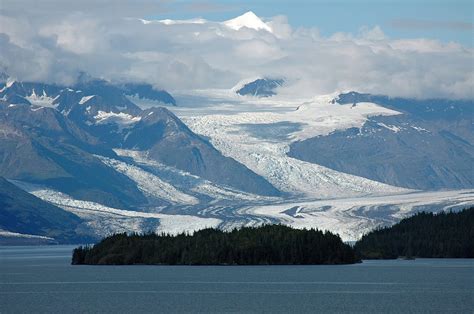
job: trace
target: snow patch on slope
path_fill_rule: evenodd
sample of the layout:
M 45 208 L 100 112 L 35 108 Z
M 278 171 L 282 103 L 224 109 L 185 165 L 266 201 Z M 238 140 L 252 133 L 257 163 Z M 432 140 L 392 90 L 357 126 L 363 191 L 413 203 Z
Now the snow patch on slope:
M 128 127 L 140 121 L 142 117 L 138 116 L 133 116 L 129 114 L 122 112 L 117 113 L 111 112 L 98 111 L 97 115 L 93 117 L 96 121 L 96 124 L 103 124 L 116 123 L 119 128 L 123 128 Z
M 86 96 L 82 97 L 80 101 L 79 102 L 80 105 L 83 105 L 84 104 L 94 97 L 96 96 L 94 95 L 88 95 L 90 96 Z
M 391 131 L 395 133 L 397 133 L 401 131 L 403 129 L 397 126 L 391 125 L 387 125 L 383 123 L 380 122 L 376 124 L 378 124 L 378 125 Z
M 25 97 L 31 104 L 36 106 L 47 107 L 55 108 L 58 106 L 53 104 L 54 100 L 58 97 L 53 98 L 47 95 L 43 89 L 43 91 L 40 95 L 36 94 L 36 90 L 33 90 L 31 95 Z

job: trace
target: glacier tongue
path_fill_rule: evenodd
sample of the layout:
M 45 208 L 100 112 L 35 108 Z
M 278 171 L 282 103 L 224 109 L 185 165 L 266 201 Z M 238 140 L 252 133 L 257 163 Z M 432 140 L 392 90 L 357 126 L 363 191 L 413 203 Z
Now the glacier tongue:
M 119 149 L 114 149 L 117 155 L 125 157 L 132 158 L 135 164 L 143 167 L 147 169 L 149 176 L 152 172 L 154 176 L 158 177 L 163 181 L 165 180 L 181 191 L 185 191 L 189 194 L 194 195 L 188 197 L 197 197 L 211 199 L 213 203 L 225 201 L 236 202 L 249 201 L 256 202 L 254 201 L 270 202 L 280 200 L 280 198 L 274 197 L 268 197 L 240 191 L 229 187 L 221 186 L 197 176 L 181 170 L 160 163 L 155 160 L 148 158 L 147 153 L 142 151 Z M 145 174 L 135 177 L 135 181 L 140 185 L 146 185 L 150 183 L 145 181 L 147 176 Z M 180 202 L 180 204 L 190 204 L 192 203 Z M 199 201 L 193 203 L 196 205 Z M 142 168 L 140 170 L 145 172 Z
M 39 198 L 75 214 L 84 220 L 86 225 L 94 231 L 96 235 L 102 237 L 121 232 L 150 232 L 177 234 L 183 232 L 191 232 L 206 228 L 215 228 L 220 225 L 221 220 L 214 218 L 200 217 L 196 215 L 183 215 L 175 214 L 171 215 L 158 212 L 151 212 L 133 211 L 109 207 L 95 202 L 78 200 L 68 195 L 46 187 L 34 184 L 17 181 L 12 182 L 24 190 L 29 192 Z
M 321 200 L 308 200 L 289 202 L 281 204 L 271 204 L 260 206 L 250 206 L 238 210 L 239 214 L 261 216 L 276 219 L 282 223 L 297 228 L 318 228 L 339 234 L 344 241 L 354 241 L 359 239 L 362 235 L 379 226 L 391 225 L 403 218 L 419 211 L 438 211 L 465 208 L 474 205 L 474 190 L 460 190 L 458 191 L 418 192 L 377 196 L 340 198 Z
M 180 204 L 193 205 L 199 203 L 199 200 L 192 196 L 184 193 L 178 190 L 172 185 L 162 180 L 158 177 L 134 165 L 128 164 L 124 162 L 101 156 L 96 155 L 102 162 L 127 176 L 137 183 L 138 188 L 150 196 L 170 202 L 172 204 Z

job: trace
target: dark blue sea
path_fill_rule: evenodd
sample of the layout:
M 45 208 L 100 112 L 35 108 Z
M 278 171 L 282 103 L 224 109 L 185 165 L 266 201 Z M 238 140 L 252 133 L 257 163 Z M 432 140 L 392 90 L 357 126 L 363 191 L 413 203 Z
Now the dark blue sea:
M 0 247 L 0 313 L 318 313 L 474 313 L 474 260 L 458 259 L 430 259 L 375 261 L 365 261 L 361 264 L 340 266 L 110 266 L 70 266 L 72 246 L 48 246 L 44 247 Z

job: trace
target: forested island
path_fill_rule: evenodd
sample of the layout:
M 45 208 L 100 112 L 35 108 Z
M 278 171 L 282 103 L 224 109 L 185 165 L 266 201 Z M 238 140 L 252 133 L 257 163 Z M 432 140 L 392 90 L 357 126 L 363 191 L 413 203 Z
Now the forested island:
M 392 259 L 401 257 L 410 258 L 418 257 L 423 258 L 474 258 L 474 207 L 458 212 L 444 212 L 436 214 L 423 212 L 402 220 L 398 223 L 391 227 L 380 228 L 365 235 L 358 241 L 354 247 L 360 257 L 364 259 Z
M 245 227 L 227 232 L 216 229 L 206 229 L 198 231 L 191 235 L 183 233 L 175 236 L 171 235 L 150 233 L 142 235 L 125 233 L 113 235 L 92 246 L 80 246 L 73 251 L 72 264 L 119 265 L 147 264 L 152 265 L 298 265 L 321 264 L 350 264 L 359 262 L 363 259 L 393 259 L 402 257 L 407 258 L 474 258 L 474 207 L 458 212 L 445 212 L 437 214 L 423 212 L 402 220 L 393 226 L 380 228 L 365 235 L 352 247 L 342 242 L 339 236 L 327 231 L 323 232 L 315 229 L 301 230 L 281 225 L 267 225 L 259 227 Z
M 300 230 L 280 225 L 266 225 L 259 227 L 245 227 L 228 232 L 216 229 L 206 229 L 198 231 L 191 235 L 185 234 L 173 235 L 159 235 L 152 233 L 143 235 L 133 234 L 117 234 L 106 238 L 93 246 L 79 247 L 73 251 L 72 264 L 127 265 L 135 264 L 174 265 L 293 265 L 316 264 L 348 264 L 355 263 L 360 261 L 351 247 L 343 242 L 340 237 L 329 232 L 324 232 L 317 230 Z

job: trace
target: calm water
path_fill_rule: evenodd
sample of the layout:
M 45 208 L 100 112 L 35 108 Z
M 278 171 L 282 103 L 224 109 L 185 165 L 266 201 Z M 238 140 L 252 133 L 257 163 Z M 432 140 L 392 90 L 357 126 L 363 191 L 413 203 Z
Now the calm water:
M 221 313 L 225 312 L 292 313 L 306 312 L 311 313 L 350 312 L 373 313 L 448 313 L 474 313 L 474 260 L 371 261 L 356 265 L 340 266 L 249 266 L 232 267 L 142 266 L 69 266 L 72 247 L 66 246 L 50 247 L 0 247 L 0 313 L 71 313 L 108 312 L 112 313 L 133 312 L 160 312 L 164 313 L 189 312 Z

